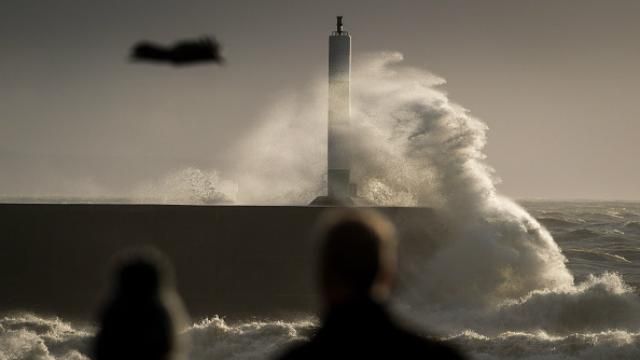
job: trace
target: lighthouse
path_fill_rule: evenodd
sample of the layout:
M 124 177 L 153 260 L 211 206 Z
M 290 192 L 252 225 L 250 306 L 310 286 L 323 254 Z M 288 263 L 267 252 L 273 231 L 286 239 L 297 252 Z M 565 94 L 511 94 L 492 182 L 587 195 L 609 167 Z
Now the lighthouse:
M 342 201 L 353 195 L 350 179 L 351 158 L 349 148 L 350 120 L 350 85 L 351 63 L 351 35 L 343 29 L 342 16 L 337 16 L 337 22 L 336 31 L 332 32 L 329 39 L 329 65 L 328 128 L 328 197 Z
M 327 159 L 327 196 L 318 197 L 310 204 L 315 205 L 353 205 L 357 190 L 355 184 L 351 183 L 350 121 L 350 88 L 351 66 L 351 35 L 343 28 L 342 16 L 337 16 L 337 22 L 335 31 L 331 32 L 329 39 L 328 79 L 329 83 L 328 106 L 328 136 Z

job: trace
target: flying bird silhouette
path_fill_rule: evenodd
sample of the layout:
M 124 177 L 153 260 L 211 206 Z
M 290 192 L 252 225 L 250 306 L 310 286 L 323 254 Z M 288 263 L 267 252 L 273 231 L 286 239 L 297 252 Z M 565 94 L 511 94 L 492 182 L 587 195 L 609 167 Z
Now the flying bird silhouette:
M 162 63 L 167 63 L 176 66 L 181 66 L 209 62 L 221 64 L 225 61 L 220 52 L 221 47 L 215 38 L 205 37 L 195 40 L 185 40 L 177 42 L 171 46 L 166 46 L 147 41 L 142 41 L 136 44 L 132 49 L 131 58 L 135 61 Z

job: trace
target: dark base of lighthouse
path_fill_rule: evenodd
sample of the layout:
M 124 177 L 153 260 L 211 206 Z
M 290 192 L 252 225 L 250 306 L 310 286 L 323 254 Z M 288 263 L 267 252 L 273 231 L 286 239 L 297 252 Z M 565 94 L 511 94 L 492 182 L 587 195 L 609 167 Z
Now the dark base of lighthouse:
M 328 171 L 328 182 L 327 187 L 328 195 L 316 197 L 309 205 L 314 206 L 343 206 L 347 207 L 352 206 L 373 206 L 373 204 L 357 196 L 357 185 L 351 182 L 350 169 L 334 169 L 330 168 Z
M 340 207 L 348 207 L 357 206 L 362 207 L 373 206 L 373 204 L 366 200 L 362 198 L 355 196 L 343 197 L 323 196 L 319 196 L 312 201 L 309 205 L 312 206 Z

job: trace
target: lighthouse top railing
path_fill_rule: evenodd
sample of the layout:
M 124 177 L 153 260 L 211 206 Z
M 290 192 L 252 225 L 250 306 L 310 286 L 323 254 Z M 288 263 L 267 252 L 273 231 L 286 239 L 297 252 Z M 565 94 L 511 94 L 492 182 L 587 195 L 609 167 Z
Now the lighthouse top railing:
M 348 31 L 332 31 L 331 34 L 331 36 L 348 36 L 350 35 Z

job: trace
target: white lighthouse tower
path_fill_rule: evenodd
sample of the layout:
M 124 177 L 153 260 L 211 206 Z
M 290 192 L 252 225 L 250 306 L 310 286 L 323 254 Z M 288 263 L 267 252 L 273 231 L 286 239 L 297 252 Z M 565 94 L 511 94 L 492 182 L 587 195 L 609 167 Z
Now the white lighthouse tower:
M 353 197 L 357 194 L 355 185 L 351 183 L 350 120 L 350 86 L 351 64 L 351 35 L 343 29 L 342 16 L 338 16 L 336 30 L 332 32 L 329 38 L 329 61 L 328 132 L 328 154 L 327 163 L 328 167 L 327 184 L 327 196 L 321 196 L 313 201 L 311 205 L 354 205 Z

